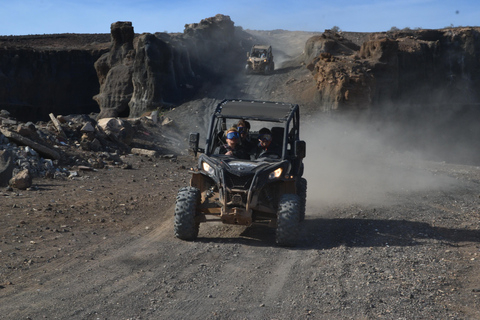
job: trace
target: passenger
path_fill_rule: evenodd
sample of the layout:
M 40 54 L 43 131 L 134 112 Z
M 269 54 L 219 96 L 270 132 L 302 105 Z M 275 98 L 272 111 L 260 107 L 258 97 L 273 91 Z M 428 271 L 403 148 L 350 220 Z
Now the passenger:
M 240 136 L 236 128 L 232 127 L 233 128 L 228 129 L 226 133 L 226 142 L 228 143 L 220 147 L 220 152 L 218 153 L 236 157 L 240 159 L 250 159 L 250 157 L 242 146 L 239 142 Z
M 263 128 L 261 129 L 260 129 L 258 138 L 259 142 L 256 149 L 255 156 L 256 158 L 260 158 L 270 156 L 275 156 L 279 158 L 280 158 L 281 154 L 281 150 L 273 144 L 272 143 L 272 135 L 271 131 L 267 128 Z
M 253 141 L 251 140 L 251 136 L 249 135 L 250 127 L 250 123 L 247 121 L 242 119 L 237 123 L 236 127 L 238 132 L 239 132 L 240 138 L 240 142 L 242 146 L 245 150 L 247 154 L 253 154 L 255 145 Z

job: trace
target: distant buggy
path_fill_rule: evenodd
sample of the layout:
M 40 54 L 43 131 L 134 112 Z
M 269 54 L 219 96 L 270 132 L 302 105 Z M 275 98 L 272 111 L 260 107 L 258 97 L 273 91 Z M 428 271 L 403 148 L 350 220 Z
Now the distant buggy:
M 245 67 L 246 74 L 255 73 L 269 74 L 274 71 L 275 66 L 274 65 L 274 61 L 273 56 L 272 47 L 268 45 L 253 45 L 250 52 L 247 52 L 247 61 Z
M 298 105 L 274 102 L 245 100 L 223 100 L 216 108 L 212 116 L 204 149 L 199 149 L 199 133 L 190 133 L 190 146 L 195 153 L 200 152 L 197 167 L 193 170 L 190 185 L 179 190 L 175 207 L 174 232 L 176 237 L 185 240 L 194 240 L 198 237 L 200 223 L 211 221 L 221 221 L 227 224 L 249 225 L 256 224 L 265 224 L 276 228 L 276 244 L 284 246 L 292 246 L 297 243 L 299 223 L 304 220 L 306 203 L 307 181 L 302 177 L 304 169 L 303 161 L 306 151 L 306 143 L 300 139 L 300 117 Z M 219 147 L 225 143 L 224 133 L 226 129 L 237 123 L 241 119 L 248 121 L 251 126 L 250 137 L 252 141 L 258 141 L 258 129 L 266 127 L 270 128 L 273 138 L 273 143 L 277 143 L 277 150 L 282 150 L 280 155 L 266 155 L 256 160 L 252 154 L 250 161 L 219 154 Z

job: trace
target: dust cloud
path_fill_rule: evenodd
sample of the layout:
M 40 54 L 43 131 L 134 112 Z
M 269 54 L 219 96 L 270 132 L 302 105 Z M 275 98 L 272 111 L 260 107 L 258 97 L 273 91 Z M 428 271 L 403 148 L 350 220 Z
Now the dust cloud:
M 263 44 L 267 44 L 272 46 L 272 51 L 274 56 L 275 68 L 276 70 L 289 66 L 294 58 L 301 56 L 305 46 L 306 41 L 311 37 L 322 33 L 318 32 L 301 32 L 281 30 L 264 31 L 256 30 L 248 30 L 244 30 L 256 38 L 255 39 Z M 299 65 L 297 60 L 295 65 Z
M 449 179 L 437 176 L 433 173 L 422 168 L 425 161 L 424 156 L 419 152 L 408 151 L 405 147 L 405 141 L 394 141 L 402 130 L 392 125 L 376 125 L 370 122 L 365 122 L 354 119 L 338 117 L 319 117 L 315 119 L 310 118 L 302 127 L 302 138 L 307 142 L 307 156 L 305 160 L 305 176 L 308 182 L 308 194 L 307 205 L 311 212 L 327 206 L 346 205 L 379 205 L 393 202 L 399 193 L 415 192 L 435 188 L 440 188 L 448 184 Z

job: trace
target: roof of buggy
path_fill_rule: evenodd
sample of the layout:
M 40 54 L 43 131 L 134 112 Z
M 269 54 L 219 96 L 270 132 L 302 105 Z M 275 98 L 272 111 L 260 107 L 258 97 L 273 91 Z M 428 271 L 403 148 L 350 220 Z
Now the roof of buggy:
M 268 50 L 270 47 L 270 45 L 254 45 L 253 48 L 255 49 L 264 50 Z
M 215 113 L 218 117 L 221 113 L 221 117 L 232 118 L 253 119 L 275 121 L 287 121 L 298 105 L 279 102 L 244 100 L 223 100 L 217 107 Z

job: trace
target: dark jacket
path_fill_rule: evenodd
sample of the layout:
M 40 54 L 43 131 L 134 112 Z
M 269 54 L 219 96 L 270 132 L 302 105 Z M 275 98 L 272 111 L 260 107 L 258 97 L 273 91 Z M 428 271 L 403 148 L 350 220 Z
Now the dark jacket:
M 282 153 L 279 147 L 276 145 L 272 143 L 267 148 L 263 148 L 259 143 L 256 147 L 255 158 L 270 157 L 276 157 L 280 158 Z
M 240 159 L 244 159 L 248 160 L 250 159 L 250 155 L 248 154 L 246 150 L 242 145 L 238 144 L 237 144 L 235 149 L 232 150 L 228 144 L 225 144 L 221 146 L 219 152 L 220 154 L 224 154 L 231 150 L 233 153 L 232 157 L 233 156 Z
M 256 143 L 252 140 L 248 138 L 246 139 L 242 139 L 241 141 L 241 145 L 244 150 L 250 155 L 255 154 L 256 148 L 257 147 Z

